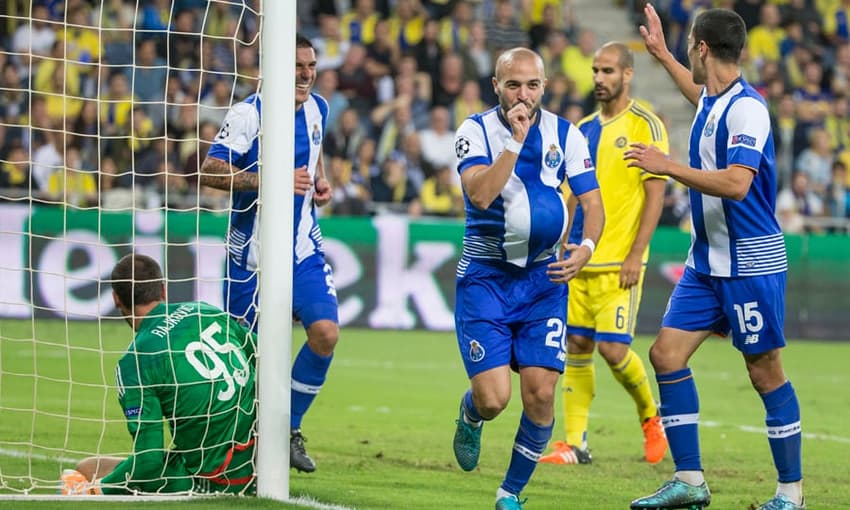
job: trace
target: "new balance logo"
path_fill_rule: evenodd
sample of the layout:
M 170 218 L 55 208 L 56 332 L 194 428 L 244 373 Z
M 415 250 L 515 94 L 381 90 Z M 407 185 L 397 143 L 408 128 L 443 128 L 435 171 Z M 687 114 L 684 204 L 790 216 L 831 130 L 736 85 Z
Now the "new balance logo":
M 746 345 L 750 345 L 758 343 L 759 339 L 759 335 L 757 334 L 750 334 L 748 335 L 747 335 L 744 341 L 745 346 Z

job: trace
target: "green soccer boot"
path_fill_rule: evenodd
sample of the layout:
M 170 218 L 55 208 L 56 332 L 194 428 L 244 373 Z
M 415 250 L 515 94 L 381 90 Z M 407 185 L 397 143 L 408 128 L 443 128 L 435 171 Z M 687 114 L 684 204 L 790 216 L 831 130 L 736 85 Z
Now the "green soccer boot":
M 453 448 L 455 457 L 460 467 L 465 471 L 472 471 L 477 466 L 480 454 L 481 434 L 483 423 L 478 428 L 468 424 L 464 419 L 464 410 L 461 404 L 459 417 L 456 422 L 457 426 L 453 441 Z
M 760 510 L 806 510 L 805 500 L 801 505 L 797 505 L 784 495 L 779 494 L 757 508 Z
M 691 510 L 701 510 L 709 506 L 711 497 L 705 481 L 697 487 L 674 478 L 666 482 L 654 493 L 648 496 L 631 501 L 630 510 L 672 510 L 676 509 Z

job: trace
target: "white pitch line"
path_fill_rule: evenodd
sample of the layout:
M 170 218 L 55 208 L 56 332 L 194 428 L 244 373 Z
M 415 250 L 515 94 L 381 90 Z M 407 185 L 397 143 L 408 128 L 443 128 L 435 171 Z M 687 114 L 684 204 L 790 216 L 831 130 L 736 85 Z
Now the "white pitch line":
M 80 458 L 71 458 L 62 456 L 48 455 L 12 449 L 0 448 L 0 456 L 19 458 L 25 458 L 42 461 L 52 461 L 64 463 L 75 464 L 81 460 Z
M 300 496 L 299 497 L 287 500 L 287 503 L 295 504 L 295 505 L 322 510 L 354 510 L 354 507 L 349 507 L 330 504 L 320 502 L 310 497 Z

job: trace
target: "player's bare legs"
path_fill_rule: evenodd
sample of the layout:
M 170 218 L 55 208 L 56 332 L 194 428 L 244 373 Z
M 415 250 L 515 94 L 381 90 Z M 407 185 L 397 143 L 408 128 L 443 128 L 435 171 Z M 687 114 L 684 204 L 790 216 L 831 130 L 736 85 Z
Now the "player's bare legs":
M 332 356 L 339 337 L 339 328 L 338 324 L 330 320 L 319 320 L 310 325 L 307 329 L 307 344 L 313 352 L 320 356 Z
M 453 442 L 453 449 L 457 462 L 464 471 L 471 471 L 477 466 L 480 453 L 480 439 L 484 421 L 493 419 L 501 413 L 507 405 L 511 396 L 511 386 L 510 369 L 506 364 L 478 373 L 470 379 L 471 388 L 462 398 L 458 420 Z
M 501 366 L 482 372 L 471 378 L 472 398 L 476 410 L 483 420 L 488 421 L 498 416 L 506 407 L 511 397 L 511 385 L 510 370 L 508 366 Z

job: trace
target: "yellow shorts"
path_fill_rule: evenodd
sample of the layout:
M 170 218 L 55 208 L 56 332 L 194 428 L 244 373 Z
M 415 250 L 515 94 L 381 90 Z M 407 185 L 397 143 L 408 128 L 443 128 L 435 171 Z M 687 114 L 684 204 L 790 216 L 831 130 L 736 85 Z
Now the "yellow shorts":
M 582 272 L 575 278 L 569 282 L 568 313 L 568 324 L 567 333 L 584 336 L 597 341 L 606 341 L 630 344 L 633 337 L 640 303 L 645 272 L 643 267 L 638 283 L 629 289 L 620 289 L 619 284 L 619 271 L 601 272 Z

